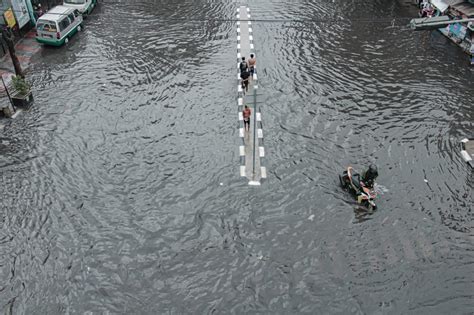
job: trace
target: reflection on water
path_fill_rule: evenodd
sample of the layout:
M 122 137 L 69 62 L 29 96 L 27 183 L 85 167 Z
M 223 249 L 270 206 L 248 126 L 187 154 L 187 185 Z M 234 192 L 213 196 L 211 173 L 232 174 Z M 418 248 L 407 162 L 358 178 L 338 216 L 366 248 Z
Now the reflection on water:
M 371 207 L 356 206 L 354 209 L 355 221 L 353 222 L 360 223 L 371 219 L 373 214 L 377 211 Z
M 238 134 L 236 129 L 235 80 L 236 32 L 233 20 L 237 3 L 176 1 L 157 4 L 153 1 L 127 2 L 102 2 L 87 21 L 86 28 L 63 49 L 44 49 L 34 57 L 29 74 L 33 81 L 35 107 L 17 119 L 6 122 L 0 150 L 2 229 L 0 233 L 1 306 L 17 314 L 96 313 L 267 313 L 390 313 L 465 312 L 473 308 L 472 281 L 472 175 L 459 155 L 459 140 L 472 130 L 474 93 L 468 86 L 474 72 L 465 66 L 464 55 L 451 45 L 439 45 L 434 32 L 410 32 L 398 24 L 392 27 L 392 18 L 410 15 L 410 7 L 378 1 L 371 3 L 304 1 L 293 3 L 267 1 L 250 4 L 253 19 L 284 18 L 286 22 L 253 22 L 257 56 L 269 179 L 257 190 L 238 177 Z M 374 162 L 379 166 L 377 212 L 360 211 L 353 197 L 339 188 L 337 176 L 348 164 L 360 169 Z M 369 22 L 373 15 L 391 18 L 387 21 Z

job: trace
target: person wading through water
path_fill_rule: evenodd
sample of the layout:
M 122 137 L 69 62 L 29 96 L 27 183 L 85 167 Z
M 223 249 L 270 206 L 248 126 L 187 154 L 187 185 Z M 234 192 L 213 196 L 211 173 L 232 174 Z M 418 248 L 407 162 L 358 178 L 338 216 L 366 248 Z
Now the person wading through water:
M 245 107 L 243 111 L 244 129 L 245 131 L 249 131 L 250 127 L 250 122 L 251 110 L 246 104 Z

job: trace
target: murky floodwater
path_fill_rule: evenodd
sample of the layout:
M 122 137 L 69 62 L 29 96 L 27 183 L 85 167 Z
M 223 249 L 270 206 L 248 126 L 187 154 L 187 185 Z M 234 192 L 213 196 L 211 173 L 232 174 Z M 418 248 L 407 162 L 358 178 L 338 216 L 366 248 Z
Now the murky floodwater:
M 85 30 L 62 49 L 45 48 L 35 56 L 30 71 L 36 102 L 31 111 L 7 123 L 0 152 L 2 223 L 0 234 L 0 299 L 3 310 L 19 314 L 75 314 L 87 311 L 129 314 L 189 313 L 425 313 L 467 313 L 474 308 L 474 253 L 472 225 L 473 186 L 471 173 L 459 155 L 459 139 L 472 133 L 474 116 L 473 70 L 467 67 L 467 57 L 437 32 L 411 32 L 404 27 L 414 8 L 399 2 L 378 0 L 375 4 L 341 1 L 249 2 L 252 18 L 271 21 L 254 21 L 253 28 L 258 61 L 268 178 L 260 188 L 250 187 L 239 176 L 235 64 L 236 42 L 235 13 L 237 2 L 149 1 L 134 2 L 124 1 L 102 2 L 86 23 Z M 348 163 L 361 168 L 372 161 L 379 165 L 379 184 L 386 188 L 376 212 L 370 214 L 359 211 L 352 197 L 339 188 L 337 176 Z

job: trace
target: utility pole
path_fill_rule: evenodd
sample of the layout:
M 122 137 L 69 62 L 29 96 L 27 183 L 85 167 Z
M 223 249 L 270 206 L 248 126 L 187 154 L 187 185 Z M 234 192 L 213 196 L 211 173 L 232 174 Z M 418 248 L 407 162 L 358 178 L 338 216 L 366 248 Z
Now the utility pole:
M 254 125 L 253 129 L 254 135 L 253 143 L 254 147 L 253 152 L 253 163 L 252 178 L 255 179 L 256 171 L 255 173 L 256 155 L 256 151 L 258 148 L 256 145 L 257 135 L 257 131 L 256 127 L 257 127 L 256 121 L 257 103 L 257 91 L 254 87 L 253 91 L 254 109 Z
M 17 56 L 16 55 L 14 44 L 14 36 L 12 31 L 11 28 L 6 27 L 2 27 L 2 35 L 5 40 L 6 43 L 14 66 L 15 72 L 16 75 L 22 77 L 20 78 L 24 78 L 24 75 L 22 71 L 20 63 Z

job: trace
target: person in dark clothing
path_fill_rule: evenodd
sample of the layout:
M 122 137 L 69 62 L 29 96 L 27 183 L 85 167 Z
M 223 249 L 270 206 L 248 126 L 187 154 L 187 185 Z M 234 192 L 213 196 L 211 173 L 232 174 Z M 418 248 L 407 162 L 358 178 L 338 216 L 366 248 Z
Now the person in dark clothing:
M 240 72 L 242 73 L 246 71 L 248 71 L 248 65 L 246 61 L 245 62 L 245 57 L 242 57 L 242 60 L 240 64 Z
M 373 165 L 370 165 L 367 171 L 363 173 L 362 180 L 361 180 L 365 186 L 366 187 L 371 189 L 374 187 L 375 181 L 378 176 L 378 173 L 377 166 L 372 164 Z
M 241 80 L 242 89 L 245 95 L 246 92 L 248 92 L 249 82 L 249 77 L 250 75 L 248 71 L 241 72 L 241 76 L 240 74 Z

